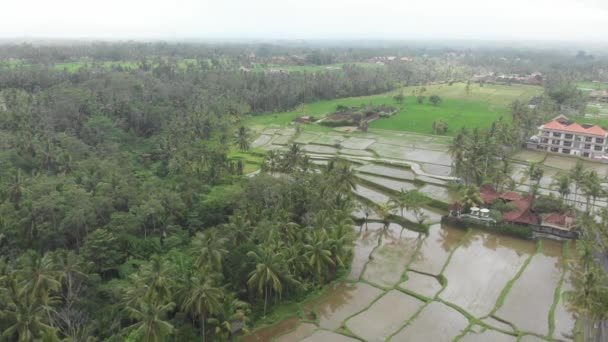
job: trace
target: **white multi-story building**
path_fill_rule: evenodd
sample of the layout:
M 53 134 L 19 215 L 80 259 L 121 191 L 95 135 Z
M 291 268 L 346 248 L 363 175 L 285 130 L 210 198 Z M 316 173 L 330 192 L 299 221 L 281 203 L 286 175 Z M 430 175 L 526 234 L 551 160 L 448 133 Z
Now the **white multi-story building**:
M 608 132 L 597 125 L 583 124 L 579 124 L 569 119 L 564 115 L 560 115 L 551 121 L 539 127 L 538 134 L 530 138 L 527 144 L 528 148 L 556 153 L 578 156 L 600 160 L 608 163 Z

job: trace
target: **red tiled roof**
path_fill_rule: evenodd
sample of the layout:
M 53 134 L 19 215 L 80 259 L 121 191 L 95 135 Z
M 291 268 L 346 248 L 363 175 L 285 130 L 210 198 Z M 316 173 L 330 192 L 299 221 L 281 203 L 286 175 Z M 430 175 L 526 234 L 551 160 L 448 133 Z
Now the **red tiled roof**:
M 480 189 L 480 196 L 482 200 L 485 204 L 490 204 L 500 197 L 500 194 L 490 185 L 482 185 Z
M 575 214 L 571 212 L 565 213 L 567 214 L 553 213 L 547 214 L 543 219 L 543 223 L 546 223 L 561 226 L 566 226 L 566 217 L 575 218 Z
M 516 223 L 533 224 L 538 224 L 539 222 L 538 218 L 535 214 L 530 211 L 531 206 L 534 198 L 533 195 L 528 195 L 517 200 L 511 201 L 516 207 L 517 209 L 513 211 L 503 214 L 503 220 Z
M 608 133 L 607 131 L 596 125 L 586 128 L 577 123 L 569 123 L 565 120 L 569 120 L 565 116 L 561 115 L 560 116 L 546 124 L 541 127 L 544 129 L 548 129 L 574 133 L 587 134 L 599 136 L 606 136 Z
M 522 212 L 518 211 L 511 212 L 503 214 L 503 218 L 506 222 L 507 221 L 515 223 L 532 224 L 538 224 L 538 217 L 534 214 L 528 210 L 526 210 Z
M 509 192 L 505 192 L 501 194 L 500 193 L 500 198 L 505 200 L 512 201 L 517 201 L 522 199 L 522 197 L 516 192 L 511 191 Z

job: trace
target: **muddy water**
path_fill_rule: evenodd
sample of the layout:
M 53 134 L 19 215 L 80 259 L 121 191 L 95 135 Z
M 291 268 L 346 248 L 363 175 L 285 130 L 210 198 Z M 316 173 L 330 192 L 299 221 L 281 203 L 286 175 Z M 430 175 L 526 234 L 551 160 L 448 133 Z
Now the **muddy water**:
M 274 340 L 276 342 L 289 342 L 302 340 L 302 339 L 312 335 L 318 328 L 317 326 L 311 323 L 302 323 L 294 330 L 286 334 L 285 334 Z
M 398 283 L 406 269 L 407 265 L 414 254 L 419 240 L 419 234 L 405 229 L 401 229 L 401 226 L 395 225 L 391 225 L 390 229 L 382 236 L 381 243 L 378 248 L 374 250 L 370 261 L 367 265 L 362 278 L 381 287 L 392 287 Z
M 307 152 L 309 152 L 321 154 L 335 154 L 337 151 L 337 149 L 333 147 L 329 146 L 315 145 L 304 145 L 303 150 Z
M 438 302 L 432 302 L 422 310 L 420 314 L 402 330 L 393 337 L 390 341 L 424 341 L 443 342 L 452 341 L 456 336 L 460 335 L 468 325 L 468 320 L 462 314 L 448 306 Z
M 346 322 L 346 326 L 357 336 L 367 341 L 384 341 L 397 330 L 423 306 L 424 302 L 403 293 L 397 290 L 391 290 L 377 301 L 367 310 L 353 317 Z
M 415 178 L 415 174 L 411 171 L 406 169 L 392 167 L 374 164 L 366 164 L 356 169 L 357 171 L 371 174 L 405 180 L 412 180 Z
M 396 191 L 400 191 L 402 190 L 407 191 L 411 190 L 416 189 L 416 186 L 412 183 L 404 181 L 395 180 L 378 176 L 374 176 L 365 174 L 357 174 L 357 177 L 375 184 L 383 188 Z
M 517 338 L 513 336 L 501 333 L 494 330 L 484 330 L 486 331 L 475 333 L 477 332 L 470 332 L 465 335 L 460 341 L 465 342 L 486 342 L 490 341 L 495 342 L 516 342 Z
M 424 296 L 428 298 L 432 298 L 441 290 L 442 286 L 437 278 L 431 276 L 425 275 L 411 271 L 407 272 L 407 280 L 398 286 L 402 288 L 413 292 L 420 295 Z
M 456 304 L 478 317 L 485 316 L 491 312 L 501 292 L 509 280 L 513 278 L 525 261 L 534 251 L 535 243 L 510 237 L 491 234 L 475 231 L 475 233 L 468 236 L 461 246 L 455 251 L 443 275 L 449 280 L 446 289 L 439 295 L 442 299 Z
M 371 302 L 381 294 L 381 290 L 364 283 L 350 284 L 343 283 L 334 286 L 320 297 L 308 303 L 304 304 L 304 311 L 308 312 L 313 310 L 318 314 L 320 327 L 327 329 L 334 330 L 341 326 L 342 322 L 348 317 L 368 306 Z
M 428 173 L 435 175 L 444 176 L 448 176 L 450 175 L 452 171 L 451 167 L 442 165 L 424 163 L 422 164 L 421 165 L 423 170 Z
M 428 236 L 424 240 L 419 251 L 410 266 L 411 269 L 436 275 L 439 275 L 447 260 L 451 251 L 457 246 L 459 242 L 465 234 L 465 230 L 456 228 L 446 225 L 435 224 L 430 227 Z
M 424 194 L 431 198 L 447 203 L 451 203 L 457 200 L 457 195 L 453 192 L 451 192 L 448 188 L 429 184 L 422 187 L 419 191 Z
M 424 215 L 425 219 L 424 218 L 424 223 L 435 223 L 440 222 L 441 218 L 445 213 L 444 213 L 437 209 L 431 208 L 422 208 L 421 211 Z M 403 215 L 404 218 L 412 222 L 418 222 L 418 218 L 414 212 L 404 210 Z M 394 215 L 401 215 L 401 211 L 398 208 L 393 210 Z
M 563 244 L 549 240 L 543 240 L 543 252 L 534 256 L 531 262 L 520 277 L 515 283 L 506 297 L 504 305 L 496 312 L 497 316 L 516 325 L 519 330 L 536 333 L 542 335 L 547 335 L 549 331 L 548 317 L 550 309 L 554 299 L 554 293 L 563 271 L 563 265 L 561 255 Z
M 303 342 L 359 342 L 358 340 L 342 335 L 328 331 L 324 330 L 317 330 L 314 334 L 300 341 Z
M 452 160 L 449 153 L 430 150 L 416 149 L 405 149 L 403 152 L 403 159 L 408 160 L 415 161 L 424 162 L 448 166 L 452 165 Z
M 559 301 L 554 314 L 555 324 L 555 329 L 553 337 L 559 339 L 567 339 L 568 336 L 572 336 L 572 332 L 574 327 L 575 321 L 575 316 L 571 309 L 569 309 L 564 297 L 564 293 L 571 291 L 574 289 L 570 279 L 569 275 L 565 278 L 561 289 L 562 295 Z
M 361 185 L 358 184 L 354 192 L 358 195 L 364 198 L 366 198 L 377 204 L 383 204 L 389 201 L 391 199 L 386 195 L 384 194 L 365 186 Z
M 292 317 L 283 320 L 275 325 L 262 329 L 244 337 L 242 340 L 244 342 L 263 342 L 270 341 L 273 337 L 285 334 L 296 328 L 299 322 L 298 317 Z
M 367 224 L 367 230 L 363 224 L 363 228 L 358 227 L 354 227 L 354 229 L 357 234 L 357 238 L 353 250 L 353 259 L 351 265 L 351 271 L 348 277 L 349 280 L 358 280 L 360 277 L 366 264 L 370 261 L 369 257 L 375 247 L 376 248 L 379 242 L 379 236 L 378 232 L 383 228 L 383 224 L 371 222 Z
M 354 149 L 363 150 L 365 149 L 375 142 L 375 140 L 374 139 L 370 139 L 360 138 L 351 137 L 341 142 L 341 146 L 347 149 Z

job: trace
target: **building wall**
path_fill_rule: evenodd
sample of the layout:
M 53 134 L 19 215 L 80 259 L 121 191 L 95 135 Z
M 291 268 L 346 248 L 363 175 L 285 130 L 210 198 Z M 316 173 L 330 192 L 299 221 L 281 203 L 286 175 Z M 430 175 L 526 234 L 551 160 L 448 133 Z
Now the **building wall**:
M 535 149 L 556 153 L 566 154 L 580 156 L 590 158 L 596 158 L 604 156 L 608 156 L 608 145 L 606 137 L 602 137 L 583 134 L 565 132 L 546 129 L 539 129 L 538 136 L 539 140 Z

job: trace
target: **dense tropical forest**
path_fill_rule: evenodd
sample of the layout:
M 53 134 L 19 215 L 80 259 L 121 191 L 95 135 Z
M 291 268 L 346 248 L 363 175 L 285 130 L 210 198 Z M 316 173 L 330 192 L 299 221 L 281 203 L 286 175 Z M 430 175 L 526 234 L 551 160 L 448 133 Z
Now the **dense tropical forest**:
M 516 145 L 557 106 L 578 110 L 586 104 L 570 81 L 577 79 L 606 79 L 607 62 L 588 55 L 566 55 L 508 50 L 455 53 L 449 49 L 395 48 L 317 48 L 267 45 L 239 45 L 102 43 L 63 45 L 0 45 L 0 328 L 2 341 L 65 340 L 151 341 L 228 340 L 236 332 L 249 327 L 285 301 L 300 299 L 340 276 L 348 266 L 353 241 L 351 212 L 357 204 L 350 192 L 354 185 L 351 167 L 336 160 L 321 168 L 313 165 L 296 143 L 284 152 L 271 152 L 260 176 L 246 177 L 243 161 L 234 155 L 249 148 L 252 137 L 244 122 L 247 116 L 288 110 L 313 101 L 384 93 L 403 85 L 418 85 L 462 79 L 486 70 L 521 73 L 562 70 L 547 87 L 542 103 L 535 112 L 522 103 L 513 103 L 513 124 L 499 121 L 488 131 L 463 131 L 457 136 L 451 152 L 459 157 L 472 152 L 479 160 L 459 158 L 455 171 L 476 185 L 489 179 L 502 187 L 508 167 L 502 145 Z M 255 72 L 251 63 L 264 66 L 340 65 L 336 69 L 294 72 Z M 398 63 L 375 67 L 366 61 L 375 56 L 391 54 L 418 56 L 412 63 Z

